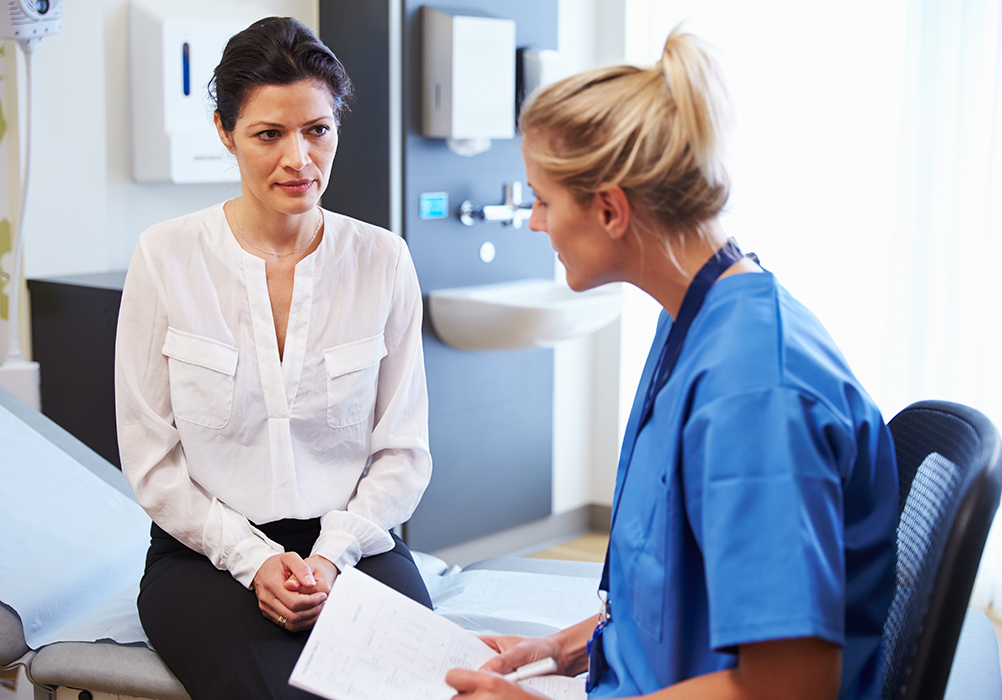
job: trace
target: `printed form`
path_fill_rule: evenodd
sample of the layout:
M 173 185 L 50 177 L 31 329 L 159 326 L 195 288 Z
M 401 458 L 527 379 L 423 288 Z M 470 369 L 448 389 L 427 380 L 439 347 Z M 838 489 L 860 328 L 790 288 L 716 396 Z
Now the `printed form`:
M 476 669 L 497 654 L 473 634 L 352 567 L 339 575 L 289 680 L 291 685 L 333 700 L 447 700 L 456 692 L 443 681 L 447 672 L 456 667 Z M 556 700 L 582 700 L 586 697 L 584 680 L 551 675 L 519 681 L 523 685 Z

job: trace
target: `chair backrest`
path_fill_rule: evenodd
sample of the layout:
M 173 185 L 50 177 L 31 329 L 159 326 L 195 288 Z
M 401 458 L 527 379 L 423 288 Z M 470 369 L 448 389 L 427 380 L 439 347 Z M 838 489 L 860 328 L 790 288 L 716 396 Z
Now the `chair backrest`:
M 979 562 L 1002 489 L 999 432 L 981 412 L 959 404 L 927 400 L 905 408 L 889 422 L 897 457 L 900 485 L 897 566 L 897 583 L 885 629 L 885 643 L 883 700 L 942 700 Z

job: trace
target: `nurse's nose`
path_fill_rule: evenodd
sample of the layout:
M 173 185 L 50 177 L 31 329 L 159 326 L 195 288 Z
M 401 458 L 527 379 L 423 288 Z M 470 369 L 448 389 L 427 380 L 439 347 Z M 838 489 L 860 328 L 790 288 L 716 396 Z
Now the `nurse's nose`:
M 296 134 L 291 137 L 286 146 L 283 157 L 283 165 L 296 171 L 300 171 L 311 163 L 309 152 L 309 145 L 306 139 L 301 135 Z
M 545 220 L 540 211 L 541 207 L 537 205 L 534 200 L 531 213 L 528 223 L 528 227 L 533 231 L 542 232 L 546 232 Z

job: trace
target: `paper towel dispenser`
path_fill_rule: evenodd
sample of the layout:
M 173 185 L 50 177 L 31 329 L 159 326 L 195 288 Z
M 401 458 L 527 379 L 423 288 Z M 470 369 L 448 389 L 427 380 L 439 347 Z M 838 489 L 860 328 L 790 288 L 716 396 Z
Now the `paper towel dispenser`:
M 515 135 L 515 82 L 516 26 L 514 20 L 480 16 L 458 15 L 427 6 L 422 6 L 422 132 L 423 136 L 451 139 L 454 150 L 467 146 L 473 152 L 493 139 L 512 139 Z
M 212 107 L 206 91 L 207 84 L 229 38 L 248 25 L 247 21 L 192 19 L 193 14 L 177 14 L 177 4 L 133 0 L 130 13 L 130 36 L 134 177 L 139 182 L 210 183 L 239 182 L 239 173 L 235 159 L 220 142 L 212 120 Z

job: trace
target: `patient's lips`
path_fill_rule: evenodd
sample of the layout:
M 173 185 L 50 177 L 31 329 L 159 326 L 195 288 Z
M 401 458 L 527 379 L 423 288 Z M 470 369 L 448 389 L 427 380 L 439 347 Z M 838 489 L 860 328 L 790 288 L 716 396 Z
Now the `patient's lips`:
M 301 194 L 309 190 L 315 182 L 312 180 L 298 180 L 294 181 L 284 182 L 277 183 L 277 186 L 284 191 L 291 194 Z

